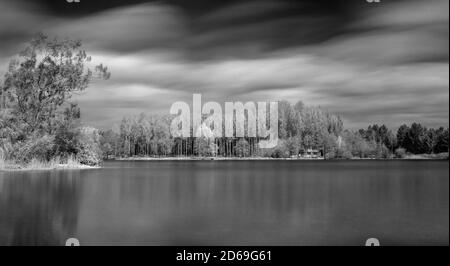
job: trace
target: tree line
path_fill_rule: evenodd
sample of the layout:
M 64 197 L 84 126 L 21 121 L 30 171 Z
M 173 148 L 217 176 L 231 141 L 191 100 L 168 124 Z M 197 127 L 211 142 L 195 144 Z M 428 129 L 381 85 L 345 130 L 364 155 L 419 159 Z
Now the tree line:
M 217 138 L 210 138 L 207 133 L 201 137 L 173 138 L 170 133 L 170 125 L 172 117 L 168 115 L 150 115 L 142 114 L 135 116 L 124 117 L 121 122 L 112 129 L 101 132 L 102 137 L 101 146 L 106 157 L 127 157 L 142 156 L 165 157 L 169 156 L 196 157 L 208 156 L 231 157 L 263 157 L 284 158 L 296 156 L 308 149 L 318 150 L 325 159 L 342 158 L 402 158 L 410 154 L 427 154 L 448 153 L 448 128 L 427 128 L 415 122 L 410 126 L 402 125 L 395 133 L 385 125 L 370 125 L 367 129 L 353 130 L 344 129 L 344 125 L 341 117 L 317 107 L 306 106 L 300 101 L 293 105 L 286 101 L 279 101 L 279 138 L 278 145 L 271 149 L 261 149 L 257 146 L 260 139 L 254 137 L 232 138 L 221 137 Z M 201 128 L 202 132 L 209 128 Z M 191 132 L 195 131 L 191 126 Z

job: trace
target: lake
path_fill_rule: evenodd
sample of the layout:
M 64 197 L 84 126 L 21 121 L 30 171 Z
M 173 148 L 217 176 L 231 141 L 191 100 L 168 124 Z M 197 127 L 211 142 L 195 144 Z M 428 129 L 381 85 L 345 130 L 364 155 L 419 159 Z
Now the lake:
M 363 245 L 366 239 L 372 237 L 378 238 L 382 245 L 449 245 L 449 161 L 387 161 L 361 160 L 357 161 L 106 161 L 101 169 L 7 172 L 0 172 L 0 245 L 64 245 L 67 238 L 76 237 L 82 245 Z

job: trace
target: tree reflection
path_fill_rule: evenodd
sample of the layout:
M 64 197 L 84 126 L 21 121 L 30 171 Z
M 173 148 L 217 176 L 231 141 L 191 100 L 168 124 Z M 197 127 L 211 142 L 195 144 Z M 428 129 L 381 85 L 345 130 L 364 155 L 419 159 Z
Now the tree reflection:
M 0 173 L 0 245 L 64 245 L 65 239 L 73 236 L 76 231 L 80 199 L 80 184 L 79 171 L 37 171 L 35 172 L 20 172 Z

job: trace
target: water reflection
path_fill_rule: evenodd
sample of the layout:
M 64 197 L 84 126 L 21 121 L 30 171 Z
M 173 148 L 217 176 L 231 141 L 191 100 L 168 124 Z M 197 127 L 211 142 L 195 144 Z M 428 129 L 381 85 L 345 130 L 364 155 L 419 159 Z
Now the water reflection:
M 56 172 L 46 171 L 38 171 L 34 172 L 26 172 L 0 173 L 0 245 L 62 245 L 67 237 L 74 234 L 77 224 L 80 196 L 80 188 L 79 171 L 60 171 Z
M 327 162 L 269 162 L 247 161 L 227 162 L 208 161 L 204 162 L 106 162 L 103 169 L 96 170 L 29 173 L 10 173 L 0 180 L 2 194 L 0 198 L 0 230 L 1 244 L 61 244 L 68 237 L 77 237 L 83 245 L 97 244 L 106 245 L 322 245 L 361 245 L 369 237 L 377 237 L 385 244 L 448 244 L 449 203 L 448 162 L 373 161 Z

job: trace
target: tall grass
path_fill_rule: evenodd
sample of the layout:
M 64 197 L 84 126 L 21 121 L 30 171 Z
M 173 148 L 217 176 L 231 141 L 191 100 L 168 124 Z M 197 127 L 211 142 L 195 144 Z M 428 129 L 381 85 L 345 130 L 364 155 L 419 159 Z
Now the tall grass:
M 67 158 L 56 157 L 51 159 L 50 161 L 45 161 L 34 159 L 25 167 L 28 169 L 50 169 L 67 168 L 71 169 L 75 168 L 79 168 L 86 167 L 85 165 L 81 164 L 77 158 L 72 155 Z
M 82 167 L 82 165 L 78 159 L 73 155 L 70 155 L 67 159 L 66 163 L 64 164 L 69 168 L 76 168 L 80 166 L 81 165 Z
M 0 170 L 38 170 L 61 169 L 76 169 L 85 168 L 90 167 L 80 163 L 78 159 L 74 156 L 70 156 L 67 158 L 56 157 L 49 160 L 51 161 L 41 160 L 34 158 L 28 163 L 24 164 L 20 164 L 9 162 L 4 155 L 4 153 L 0 151 Z
M 0 149 L 0 169 L 5 169 L 6 167 L 6 159 L 4 154 L 1 148 Z
M 25 168 L 28 169 L 49 169 L 58 168 L 56 167 L 60 164 L 55 160 L 48 161 L 44 161 L 34 158 L 29 162 L 29 163 L 25 165 Z
M 4 170 L 13 168 L 17 168 L 18 167 L 14 167 L 14 163 L 9 160 L 7 156 L 5 151 L 0 147 L 0 170 Z

